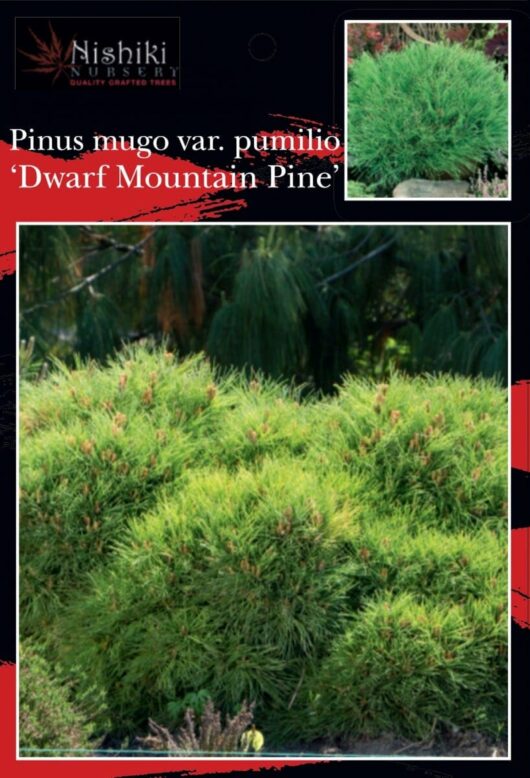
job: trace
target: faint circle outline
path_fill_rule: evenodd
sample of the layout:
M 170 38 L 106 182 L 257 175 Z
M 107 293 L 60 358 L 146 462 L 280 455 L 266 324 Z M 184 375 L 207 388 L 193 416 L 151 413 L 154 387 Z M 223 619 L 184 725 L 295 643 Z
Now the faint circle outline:
M 249 55 L 257 62 L 267 62 L 274 58 L 278 49 L 278 45 L 276 40 L 272 34 L 265 32 L 258 32 L 253 34 L 249 40 L 247 46 Z M 265 56 L 258 56 L 252 49 L 254 43 L 260 39 L 268 40 L 271 45 L 271 52 Z

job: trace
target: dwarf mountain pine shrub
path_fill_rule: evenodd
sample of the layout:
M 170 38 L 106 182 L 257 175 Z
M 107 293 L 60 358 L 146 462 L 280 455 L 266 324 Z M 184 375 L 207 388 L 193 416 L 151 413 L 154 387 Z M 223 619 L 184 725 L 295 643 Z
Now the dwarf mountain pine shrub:
M 507 577 L 506 534 L 498 535 L 488 529 L 480 529 L 472 534 L 443 532 L 434 528 L 426 531 L 420 527 L 421 515 L 378 515 L 375 511 L 363 510 L 354 551 L 354 558 L 357 564 L 351 602 L 355 608 L 361 607 L 382 589 L 395 595 L 407 592 L 418 598 L 427 594 L 431 602 L 460 604 L 481 599 L 486 591 L 495 594 L 501 603 L 506 599 Z
M 219 375 L 199 356 L 180 362 L 162 352 L 137 349 L 101 368 L 83 364 L 71 372 L 59 368 L 41 383 L 21 383 L 20 578 L 22 631 L 46 643 L 47 658 L 69 678 L 81 678 L 71 692 L 89 698 L 92 684 L 105 696 L 114 730 L 122 733 L 145 727 L 148 718 L 172 727 L 171 704 L 203 689 L 224 713 L 236 710 L 244 699 L 254 700 L 267 737 L 277 728 L 278 738 L 393 731 L 399 735 L 421 735 L 428 719 L 491 732 L 503 718 L 506 590 L 506 393 L 494 381 L 443 376 L 409 378 L 394 374 L 386 385 L 347 377 L 332 398 L 306 397 L 283 384 L 237 374 Z M 404 631 L 408 620 L 415 628 L 401 640 L 399 629 L 384 637 L 378 630 L 377 619 L 389 609 Z M 103 713 L 90 718 L 103 730 Z M 424 701 L 418 691 L 420 680 L 427 690 Z M 425 631 L 440 621 L 441 631 Z
M 258 472 L 241 469 L 236 475 L 218 470 L 192 473 L 178 496 L 159 503 L 155 511 L 132 524 L 111 564 L 92 574 L 92 590 L 65 612 L 63 629 L 72 636 L 71 659 L 90 669 L 105 688 L 117 725 L 124 727 L 142 722 L 147 709 L 159 721 L 169 701 L 194 689 L 207 689 L 220 707 L 235 706 L 244 698 L 264 704 L 291 694 L 303 662 L 322 653 L 346 616 L 355 567 L 350 550 L 357 530 L 355 511 L 343 498 L 343 477 L 328 473 L 325 480 L 293 461 L 266 462 Z
M 89 364 L 71 372 L 65 369 L 56 370 L 48 381 L 35 384 L 23 384 L 21 392 L 20 531 L 21 556 L 27 563 L 21 582 L 21 622 L 23 630 L 41 629 L 70 590 L 81 585 L 86 571 L 99 564 L 122 534 L 130 519 L 150 507 L 158 497 L 158 490 L 175 481 L 201 448 L 200 443 L 213 426 L 222 401 L 217 398 L 211 370 L 205 361 L 191 358 L 177 366 L 173 355 L 142 350 L 120 356 L 110 367 L 103 370 Z
M 429 736 L 441 725 L 477 730 L 499 737 L 505 727 L 507 687 L 506 635 L 507 629 L 504 601 L 488 597 L 472 606 L 445 605 L 429 601 L 425 604 L 418 603 L 409 593 L 393 597 L 384 593 L 371 600 L 333 644 L 329 655 L 308 680 L 301 694 L 301 711 L 279 718 L 287 733 L 296 730 L 298 737 L 379 735 L 383 732 L 399 733 L 408 738 L 421 739 Z
M 348 105 L 348 166 L 371 183 L 375 182 L 388 189 L 407 178 L 467 178 L 498 149 L 506 151 L 508 142 L 508 96 L 507 83 L 499 66 L 479 52 L 454 45 L 436 44 L 428 46 L 417 43 L 399 52 L 390 52 L 375 58 L 366 54 L 354 61 L 349 70 Z
M 353 474 L 367 480 L 365 501 L 370 504 L 373 497 L 381 516 L 391 507 L 416 511 L 420 527 L 431 525 L 443 530 L 464 530 L 481 526 L 504 532 L 506 527 L 507 401 L 506 394 L 490 381 L 443 377 L 408 378 L 400 375 L 386 384 L 374 385 L 347 378 L 336 398 L 320 405 L 320 423 L 313 428 L 314 450 L 322 465 L 337 467 L 341 463 Z

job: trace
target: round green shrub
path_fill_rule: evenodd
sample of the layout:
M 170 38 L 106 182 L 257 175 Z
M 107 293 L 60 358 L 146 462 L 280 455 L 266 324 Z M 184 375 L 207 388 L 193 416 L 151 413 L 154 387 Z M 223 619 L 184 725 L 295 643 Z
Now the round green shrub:
M 436 44 L 428 46 L 417 42 L 398 52 L 390 52 L 377 57 L 364 54 L 351 65 L 349 72 L 348 99 L 348 166 L 369 182 L 375 182 L 388 189 L 408 178 L 467 178 L 495 152 L 508 150 L 508 89 L 501 68 L 478 51 L 466 49 L 457 45 Z
M 178 480 L 185 468 L 204 452 L 203 441 L 214 428 L 222 408 L 222 398 L 217 397 L 213 374 L 205 360 L 192 358 L 178 364 L 172 355 L 139 350 L 121 356 L 107 369 L 97 369 L 92 364 L 74 371 L 58 370 L 45 383 L 24 385 L 22 392 L 20 482 L 20 553 L 26 562 L 20 588 L 21 627 L 24 633 L 42 629 L 71 591 L 82 586 L 84 573 L 102 562 L 131 519 L 149 508 L 158 497 L 160 490 Z M 231 384 L 227 378 L 226 392 Z
M 349 592 L 354 582 L 355 565 L 351 562 L 351 546 L 357 530 L 354 510 L 342 499 L 343 480 L 328 473 L 325 480 L 292 461 L 265 462 L 261 471 L 239 470 L 236 475 L 221 470 L 191 473 L 182 492 L 134 524 L 110 564 L 91 576 L 93 585 L 64 615 L 63 629 L 67 661 L 73 661 L 90 671 L 106 691 L 115 726 L 124 729 L 144 722 L 147 716 L 163 716 L 168 703 L 198 689 L 206 689 L 220 707 L 235 706 L 245 699 L 263 704 L 286 699 L 293 691 L 305 660 L 321 655 L 347 615 Z
M 76 749 L 89 748 L 93 730 L 82 714 L 72 702 L 69 688 L 52 674 L 51 668 L 43 657 L 33 647 L 20 644 L 19 696 L 19 741 L 22 756 L 44 756 L 38 749 L 57 749 L 60 753 L 52 755 L 66 756 L 70 752 Z
M 507 633 L 506 604 L 502 597 L 476 604 L 474 608 L 431 603 L 421 605 L 409 593 L 392 597 L 384 594 L 370 601 L 332 646 L 329 656 L 308 680 L 292 718 L 284 714 L 280 720 L 287 732 L 296 731 L 299 737 L 311 739 L 328 735 L 335 737 L 377 736 L 384 732 L 417 740 L 428 737 L 441 725 L 477 730 L 499 737 L 506 723 L 507 671 L 506 641 Z
M 254 465 L 259 466 L 266 458 L 290 456 L 304 458 L 312 446 L 312 433 L 318 417 L 318 406 L 311 402 L 301 402 L 295 391 L 280 383 L 255 380 L 249 383 L 244 382 L 229 392 L 229 401 L 233 412 L 225 414 L 223 422 L 212 435 L 209 455 L 211 463 L 230 468 Z
M 502 601 L 507 589 L 507 565 L 506 534 L 499 536 L 486 529 L 480 529 L 474 534 L 443 532 L 434 528 L 426 532 L 422 530 L 418 516 L 379 518 L 371 515 L 368 521 L 363 521 L 357 543 L 356 558 L 359 565 L 356 575 L 356 591 L 365 602 L 383 588 L 394 594 L 409 592 L 415 596 L 428 595 L 433 602 L 444 603 L 462 603 L 482 599 L 485 591 L 494 592 Z
M 484 526 L 503 534 L 506 530 L 507 492 L 506 474 L 507 462 L 507 396 L 494 382 L 437 376 L 410 379 L 404 376 L 394 376 L 387 385 L 364 384 L 353 378 L 345 380 L 336 399 L 320 405 L 320 422 L 313 427 L 314 448 L 324 467 L 345 467 L 353 474 L 362 476 L 367 483 L 363 502 L 377 515 L 386 515 L 389 510 L 407 509 L 425 530 L 428 525 L 443 531 L 462 531 Z

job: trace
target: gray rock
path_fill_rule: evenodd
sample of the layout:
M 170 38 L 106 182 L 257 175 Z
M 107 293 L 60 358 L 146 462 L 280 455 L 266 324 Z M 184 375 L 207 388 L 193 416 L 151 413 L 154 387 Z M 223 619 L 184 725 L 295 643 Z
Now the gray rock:
M 398 184 L 393 191 L 393 197 L 402 198 L 431 198 L 435 199 L 446 198 L 455 198 L 470 197 L 469 183 L 462 180 L 456 180 L 440 181 L 420 179 L 409 179 Z

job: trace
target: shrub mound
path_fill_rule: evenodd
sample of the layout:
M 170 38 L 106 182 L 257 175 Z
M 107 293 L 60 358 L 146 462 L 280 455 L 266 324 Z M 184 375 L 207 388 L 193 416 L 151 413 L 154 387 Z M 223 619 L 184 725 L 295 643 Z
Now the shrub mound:
M 385 594 L 370 601 L 334 643 L 328 656 L 309 680 L 303 694 L 304 704 L 293 721 L 292 716 L 284 720 L 287 730 L 299 737 L 301 731 L 308 740 L 325 735 L 349 737 L 353 733 L 376 736 L 384 732 L 397 732 L 412 739 L 424 739 L 435 733 L 437 724 L 481 731 L 498 738 L 506 712 L 506 614 L 488 597 L 474 607 L 450 606 L 435 603 L 419 604 L 409 593 L 389 597 Z
M 165 484 L 173 483 L 198 452 L 197 438 L 206 438 L 221 403 L 216 398 L 212 372 L 207 363 L 193 358 L 178 367 L 172 354 L 152 354 L 139 350 L 135 354 L 123 355 L 109 368 L 100 371 L 92 365 L 82 366 L 73 371 L 59 370 L 46 382 L 21 386 L 21 432 L 23 441 L 20 464 L 20 542 L 23 555 L 28 561 L 20 588 L 22 625 L 26 630 L 39 629 L 52 618 L 63 597 L 82 583 L 84 574 L 103 560 L 130 520 L 150 507 Z
M 258 473 L 240 469 L 235 475 L 217 470 L 193 473 L 177 496 L 158 505 L 156 511 L 133 523 L 112 564 L 92 575 L 93 590 L 68 609 L 64 617 L 64 634 L 70 629 L 74 642 L 66 638 L 72 661 L 91 668 L 108 690 L 109 702 L 122 724 L 139 725 L 147 709 L 160 716 L 168 702 L 194 689 L 207 689 L 221 707 L 235 706 L 244 699 L 279 703 L 296 681 L 305 658 L 322 654 L 347 611 L 347 597 L 353 585 L 355 565 L 351 548 L 358 529 L 353 511 L 341 498 L 332 476 L 326 481 L 294 462 L 266 462 Z
M 506 152 L 508 143 L 508 92 L 502 69 L 482 53 L 455 45 L 436 44 L 428 46 L 417 43 L 400 52 L 390 52 L 375 58 L 365 53 L 350 66 L 348 93 L 348 166 L 368 181 L 389 188 L 408 178 L 468 178 L 498 150 Z
M 79 676 L 76 693 L 90 698 L 92 682 L 104 696 L 115 733 L 137 732 L 149 719 L 175 724 L 171 712 L 189 695 L 207 693 L 221 710 L 231 714 L 245 699 L 256 703 L 256 720 L 263 723 L 269 743 L 285 744 L 285 737 L 354 736 L 391 730 L 397 735 L 420 737 L 432 726 L 454 724 L 488 732 L 501 731 L 506 719 L 506 475 L 507 393 L 492 381 L 439 377 L 410 378 L 396 375 L 380 386 L 348 377 L 333 398 L 301 398 L 296 390 L 260 377 L 216 374 L 203 358 L 178 360 L 162 352 L 135 349 L 104 368 L 80 365 L 72 372 L 60 369 L 42 383 L 22 383 L 20 576 L 22 637 L 38 640 L 50 661 L 59 664 L 68 678 Z

